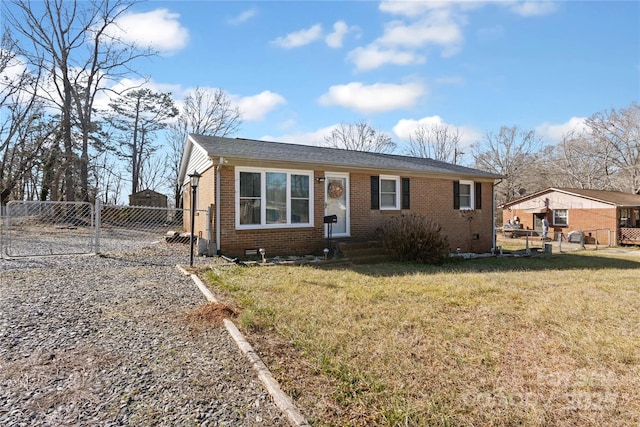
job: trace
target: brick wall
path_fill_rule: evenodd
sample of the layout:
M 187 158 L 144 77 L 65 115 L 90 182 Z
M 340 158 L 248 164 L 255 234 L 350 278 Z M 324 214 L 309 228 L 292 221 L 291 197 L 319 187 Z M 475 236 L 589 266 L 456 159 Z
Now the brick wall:
M 350 213 L 351 219 L 350 230 L 352 239 L 368 239 L 373 237 L 376 231 L 389 217 L 403 213 L 414 212 L 428 216 L 441 225 L 444 233 L 447 237 L 452 251 L 459 247 L 462 252 L 486 252 L 492 249 L 492 183 L 482 183 L 482 209 L 469 211 L 453 210 L 453 180 L 411 177 L 410 184 L 411 210 L 371 210 L 370 187 L 370 177 L 378 173 L 355 173 L 350 175 Z M 286 255 L 321 254 L 326 244 L 324 233 L 324 184 L 314 179 L 314 226 L 305 228 L 242 230 L 235 230 L 235 172 L 233 167 L 228 166 L 221 169 L 221 250 L 223 254 L 231 256 L 242 256 L 245 249 L 264 248 L 269 256 Z M 214 180 L 215 168 L 204 173 L 201 183 L 200 202 L 204 206 L 205 195 L 214 204 Z M 315 171 L 315 178 L 324 176 L 324 171 Z M 196 228 L 203 226 L 196 220 Z
M 609 208 L 589 209 L 568 209 L 568 226 L 562 226 L 554 225 L 553 220 L 553 211 L 547 213 L 551 232 L 561 232 L 566 235 L 570 232 L 575 230 L 588 232 L 592 231 L 605 229 L 613 231 L 617 229 L 618 216 L 616 207 Z M 503 211 L 504 225 L 509 220 L 518 216 L 522 225 L 524 230 L 534 230 L 534 214 L 523 210 L 513 209 Z M 553 233 L 550 233 L 550 237 L 553 237 Z

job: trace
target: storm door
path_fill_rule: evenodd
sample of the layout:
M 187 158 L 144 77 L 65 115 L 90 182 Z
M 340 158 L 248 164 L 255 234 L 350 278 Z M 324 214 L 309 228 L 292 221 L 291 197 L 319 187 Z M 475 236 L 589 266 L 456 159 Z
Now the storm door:
M 349 218 L 349 175 L 337 173 L 325 173 L 325 215 L 337 215 L 337 223 L 332 225 L 332 237 L 346 237 L 350 235 Z M 327 227 L 325 224 L 325 237 L 327 234 Z

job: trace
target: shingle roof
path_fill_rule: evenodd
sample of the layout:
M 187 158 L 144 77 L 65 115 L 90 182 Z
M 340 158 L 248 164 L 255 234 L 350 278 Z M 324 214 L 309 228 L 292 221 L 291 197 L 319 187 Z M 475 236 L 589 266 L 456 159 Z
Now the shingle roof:
M 554 189 L 566 193 L 570 193 L 596 200 L 611 203 L 620 206 L 640 206 L 640 195 L 615 191 L 580 189 L 563 188 L 561 189 Z
M 488 179 L 500 179 L 500 175 L 426 158 L 418 158 L 398 155 L 374 153 L 341 149 L 247 139 L 206 136 L 192 134 L 190 137 L 213 157 L 219 156 L 238 159 L 331 165 L 346 167 L 401 171 L 406 172 L 463 176 Z

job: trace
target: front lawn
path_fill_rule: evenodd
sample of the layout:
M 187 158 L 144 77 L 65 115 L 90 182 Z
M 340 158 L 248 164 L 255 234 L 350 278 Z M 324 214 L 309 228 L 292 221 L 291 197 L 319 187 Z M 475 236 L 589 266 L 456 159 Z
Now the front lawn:
M 312 425 L 467 426 L 565 426 L 640 425 L 640 257 L 636 255 L 608 255 L 600 251 L 524 258 L 491 258 L 449 263 L 440 267 L 409 264 L 385 264 L 338 269 L 283 266 L 257 268 L 213 267 L 204 275 L 210 286 L 226 302 L 242 309 L 237 322 L 288 394 L 294 398 Z

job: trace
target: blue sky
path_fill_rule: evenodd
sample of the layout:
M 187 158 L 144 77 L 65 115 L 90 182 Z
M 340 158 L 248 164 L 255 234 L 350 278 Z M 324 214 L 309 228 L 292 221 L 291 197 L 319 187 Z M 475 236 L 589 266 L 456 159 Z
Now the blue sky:
M 179 101 L 193 87 L 222 88 L 242 110 L 245 121 L 236 136 L 308 144 L 320 143 L 336 124 L 365 120 L 376 129 L 388 133 L 401 147 L 417 124 L 444 123 L 462 130 L 464 144 L 469 144 L 503 125 L 534 129 L 550 144 L 594 113 L 613 108 L 623 108 L 640 99 L 640 1 L 566 1 L 562 2 L 484 1 L 400 2 L 348 1 L 154 1 L 137 4 L 120 24 L 130 38 L 152 44 L 162 55 L 136 64 L 136 68 L 151 79 L 148 86 L 158 90 L 171 91 Z

